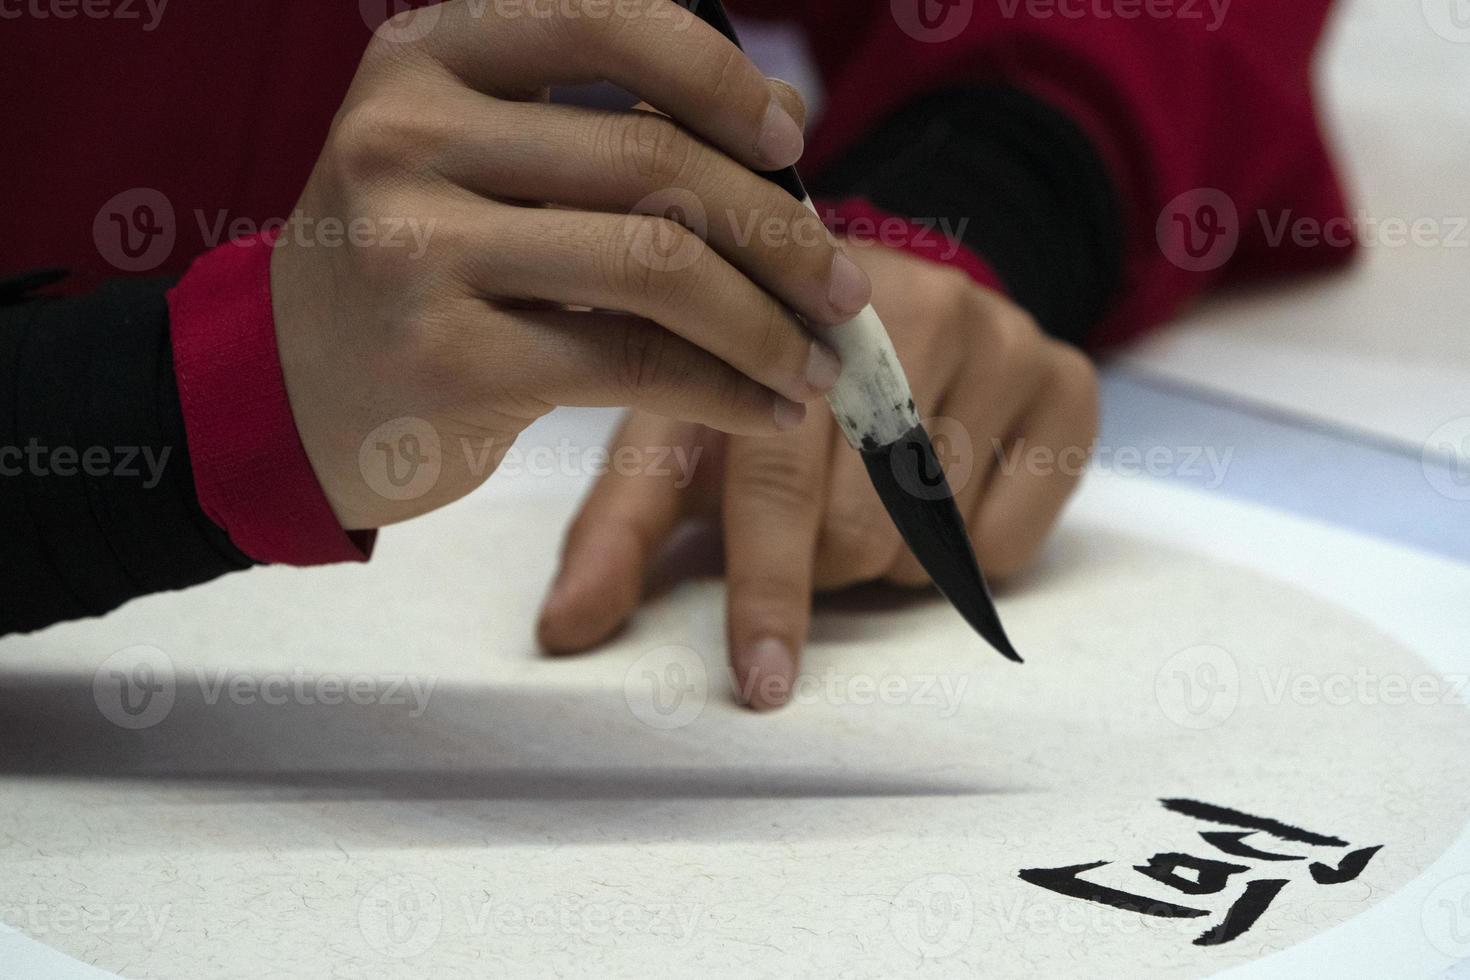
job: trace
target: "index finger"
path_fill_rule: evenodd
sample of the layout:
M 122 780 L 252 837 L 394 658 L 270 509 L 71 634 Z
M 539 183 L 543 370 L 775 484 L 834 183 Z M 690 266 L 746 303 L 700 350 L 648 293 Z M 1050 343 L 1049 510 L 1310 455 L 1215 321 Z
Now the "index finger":
M 748 166 L 766 171 L 791 165 L 802 155 L 802 131 L 772 92 L 763 74 L 736 45 L 672 0 L 564 0 L 551 4 L 527 0 L 503 3 L 459 0 L 443 5 L 438 24 L 421 40 L 428 53 L 466 84 L 484 93 L 507 98 L 527 98 L 552 85 L 607 81 L 619 85 Z
M 829 411 L 810 414 L 801 426 L 779 436 L 763 438 L 734 437 L 730 440 L 726 460 L 723 511 L 727 590 L 727 626 L 730 657 L 737 698 L 758 711 L 778 707 L 788 701 L 795 679 L 797 658 L 807 636 L 811 613 L 813 562 L 826 495 L 827 470 L 833 423 Z

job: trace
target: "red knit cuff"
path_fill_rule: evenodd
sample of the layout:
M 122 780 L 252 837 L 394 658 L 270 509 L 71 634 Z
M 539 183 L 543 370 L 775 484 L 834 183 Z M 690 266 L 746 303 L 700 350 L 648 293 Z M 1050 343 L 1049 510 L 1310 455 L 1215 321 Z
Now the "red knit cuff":
M 955 267 L 963 271 L 979 284 L 1003 293 L 1009 292 L 988 262 L 962 242 L 947 235 L 940 224 L 909 219 L 882 210 L 863 198 L 854 197 L 833 202 L 821 201 L 815 202 L 819 215 L 830 230 L 837 235 L 862 241 L 875 241 L 936 263 Z
M 285 387 L 275 335 L 269 276 L 274 234 L 264 233 L 223 244 L 197 258 L 181 281 L 168 294 L 174 364 L 197 495 L 203 512 L 226 532 L 236 547 L 257 561 L 302 566 L 368 559 L 376 532 L 345 532 L 337 521 L 312 468 L 297 431 Z

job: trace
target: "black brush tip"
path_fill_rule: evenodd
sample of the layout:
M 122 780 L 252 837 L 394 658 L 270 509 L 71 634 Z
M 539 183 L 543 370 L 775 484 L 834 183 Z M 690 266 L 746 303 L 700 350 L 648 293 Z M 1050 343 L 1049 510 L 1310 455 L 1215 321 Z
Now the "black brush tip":
M 921 424 L 916 426 L 890 445 L 861 451 L 872 483 L 906 543 L 943 594 L 982 638 L 1003 655 L 1016 662 L 1023 661 L 1006 635 L 972 547 L 969 536 L 930 438 Z

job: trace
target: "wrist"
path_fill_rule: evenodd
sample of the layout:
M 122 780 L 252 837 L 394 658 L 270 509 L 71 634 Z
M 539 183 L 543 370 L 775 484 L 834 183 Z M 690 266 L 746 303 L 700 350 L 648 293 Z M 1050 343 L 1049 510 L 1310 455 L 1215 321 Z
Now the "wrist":
M 168 295 L 175 368 L 186 431 L 195 465 L 195 484 L 203 511 L 227 533 L 237 548 L 257 561 L 301 565 L 364 560 L 372 549 L 372 535 L 345 532 L 322 487 L 299 432 L 286 386 L 276 332 L 271 279 L 274 235 L 267 233 L 229 242 L 203 254 Z

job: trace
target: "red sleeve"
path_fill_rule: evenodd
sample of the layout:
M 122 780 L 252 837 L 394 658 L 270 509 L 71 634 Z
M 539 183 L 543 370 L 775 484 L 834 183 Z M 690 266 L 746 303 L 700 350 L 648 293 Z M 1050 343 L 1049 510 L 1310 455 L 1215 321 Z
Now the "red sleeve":
M 306 565 L 367 560 L 374 542 L 375 532 L 344 532 L 331 511 L 296 430 L 279 359 L 272 310 L 269 277 L 272 235 L 266 234 L 231 241 L 201 255 L 168 295 L 174 366 L 197 493 L 201 507 L 243 553 L 261 562 Z
M 1354 250 L 1342 193 L 1321 135 L 1311 87 L 1310 64 L 1330 0 L 1284 4 L 1270 0 L 971 0 L 813 0 L 792 6 L 764 0 L 743 0 L 743 12 L 800 18 L 827 85 L 827 110 L 809 140 L 804 166 L 816 173 L 870 127 L 919 94 L 962 82 L 998 82 L 1021 87 L 1067 113 L 1089 136 L 1112 176 L 1124 206 L 1126 246 L 1122 290 L 1094 339 L 1101 343 L 1122 340 L 1172 316 L 1193 298 L 1220 281 L 1324 268 L 1342 263 Z M 1326 239 L 1279 234 L 1284 220 L 1327 231 Z

